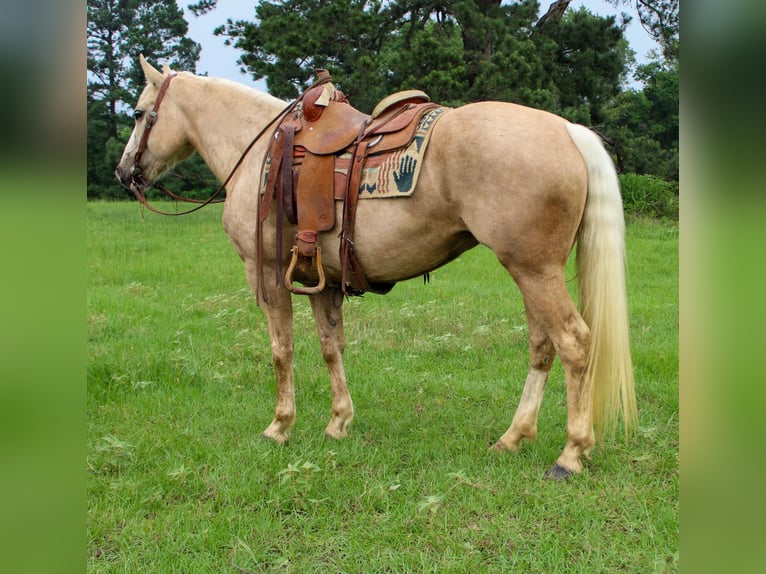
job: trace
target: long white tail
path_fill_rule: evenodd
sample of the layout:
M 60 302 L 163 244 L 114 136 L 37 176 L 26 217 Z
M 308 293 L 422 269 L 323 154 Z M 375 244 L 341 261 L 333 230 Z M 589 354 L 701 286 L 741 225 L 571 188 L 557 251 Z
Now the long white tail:
M 588 179 L 588 193 L 584 213 L 578 233 L 577 262 L 579 281 L 580 312 L 591 330 L 591 344 L 585 381 L 586 389 L 591 392 L 594 422 L 597 432 L 601 435 L 614 429 L 618 417 L 621 413 L 627 437 L 637 421 L 637 413 L 630 345 L 626 282 L 625 225 L 618 178 L 612 161 L 597 135 L 583 125 L 569 124 L 568 129 L 586 164 Z

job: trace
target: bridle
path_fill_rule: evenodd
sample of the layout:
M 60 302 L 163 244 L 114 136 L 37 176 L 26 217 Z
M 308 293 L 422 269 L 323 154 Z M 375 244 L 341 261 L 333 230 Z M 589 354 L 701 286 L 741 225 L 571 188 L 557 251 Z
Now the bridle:
M 165 96 L 171 81 L 177 76 L 177 72 L 172 72 L 166 76 L 161 86 L 152 110 L 146 114 L 145 127 L 134 157 L 133 165 L 131 171 L 131 178 L 130 189 L 141 204 L 151 211 L 162 215 L 175 216 L 185 215 L 196 211 L 210 204 L 224 202 L 226 198 L 217 198 L 224 190 L 252 148 L 273 124 L 295 107 L 297 101 L 291 103 L 267 124 L 253 139 L 245 149 L 225 180 L 208 199 L 202 200 L 187 198 L 175 194 L 164 186 L 155 183 L 154 186 L 171 198 L 176 201 L 199 204 L 195 207 L 186 211 L 166 212 L 153 207 L 148 201 L 143 190 L 151 186 L 145 179 L 139 164 L 142 156 L 146 148 L 151 129 L 156 123 L 160 106 Z

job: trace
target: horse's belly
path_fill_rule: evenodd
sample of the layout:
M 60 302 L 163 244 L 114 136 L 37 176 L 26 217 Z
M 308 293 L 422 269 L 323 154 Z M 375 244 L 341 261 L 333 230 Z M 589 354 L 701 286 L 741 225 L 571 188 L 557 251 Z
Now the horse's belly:
M 477 244 L 475 238 L 467 232 L 456 215 L 450 215 L 449 206 L 437 198 L 431 198 L 432 190 L 420 186 L 412 197 L 389 199 L 367 199 L 358 202 L 354 236 L 354 251 L 363 267 L 368 280 L 375 282 L 396 282 L 420 275 L 450 261 Z M 322 251 L 332 250 L 323 259 L 332 276 L 340 269 L 337 254 L 337 234 L 335 230 L 324 236 L 328 244 Z

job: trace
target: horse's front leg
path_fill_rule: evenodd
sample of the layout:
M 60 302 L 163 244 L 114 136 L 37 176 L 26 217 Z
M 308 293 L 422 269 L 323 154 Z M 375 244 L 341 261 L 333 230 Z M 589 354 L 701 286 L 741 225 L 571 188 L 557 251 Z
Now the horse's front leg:
M 263 433 L 264 437 L 273 440 L 279 444 L 285 443 L 289 437 L 289 431 L 296 419 L 293 361 L 294 351 L 292 322 L 293 318 L 291 294 L 281 286 L 276 286 L 274 270 L 267 266 L 264 270 L 264 285 L 266 292 L 266 300 L 262 297 L 258 297 L 259 304 L 267 319 L 271 345 L 272 357 L 275 372 L 277 399 L 274 419 Z M 248 280 L 255 293 L 258 293 L 257 273 L 254 264 L 247 266 Z
M 343 296 L 339 288 L 328 287 L 318 294 L 310 296 L 310 301 L 320 341 L 323 356 L 329 372 L 333 397 L 332 402 L 332 417 L 324 433 L 335 440 L 347 436 L 347 429 L 353 417 L 353 403 L 348 389 L 343 362 L 343 353 L 345 345 L 342 309 Z

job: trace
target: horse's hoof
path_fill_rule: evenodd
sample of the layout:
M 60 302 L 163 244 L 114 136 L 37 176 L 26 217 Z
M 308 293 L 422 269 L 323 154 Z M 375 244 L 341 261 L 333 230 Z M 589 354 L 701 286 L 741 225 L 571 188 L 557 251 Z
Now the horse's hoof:
M 348 429 L 352 418 L 349 418 L 344 420 L 339 417 L 334 417 L 327 426 L 324 432 L 325 436 L 334 440 L 341 440 L 348 437 Z
M 498 453 L 509 452 L 514 453 L 518 453 L 522 447 L 518 444 L 514 445 L 510 445 L 499 441 L 490 446 L 490 451 Z
M 289 442 L 289 438 L 285 433 L 280 433 L 270 432 L 268 429 L 262 433 L 261 437 L 265 440 L 275 443 L 278 445 L 285 445 Z
M 287 446 L 289 443 L 289 439 L 281 439 L 277 440 L 276 438 L 265 435 L 267 434 L 262 434 L 261 437 L 262 440 L 265 441 L 272 443 L 278 446 Z
M 348 437 L 348 433 L 345 430 L 341 431 L 326 429 L 324 433 L 326 438 L 338 441 L 342 440 Z
M 553 480 L 564 480 L 574 473 L 573 472 L 558 464 L 556 464 L 544 474 L 544 479 Z

